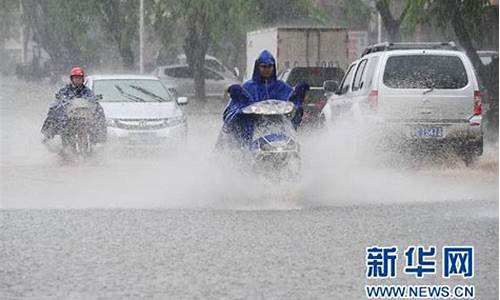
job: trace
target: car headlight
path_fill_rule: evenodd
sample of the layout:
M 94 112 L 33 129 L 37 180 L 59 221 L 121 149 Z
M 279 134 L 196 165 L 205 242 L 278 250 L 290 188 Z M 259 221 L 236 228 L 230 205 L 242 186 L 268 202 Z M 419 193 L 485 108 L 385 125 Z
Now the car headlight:
M 186 122 L 186 118 L 185 120 L 184 116 L 180 116 L 176 117 L 168 118 L 167 121 L 166 120 L 168 126 L 173 127 L 171 126 L 176 126 L 182 124 Z

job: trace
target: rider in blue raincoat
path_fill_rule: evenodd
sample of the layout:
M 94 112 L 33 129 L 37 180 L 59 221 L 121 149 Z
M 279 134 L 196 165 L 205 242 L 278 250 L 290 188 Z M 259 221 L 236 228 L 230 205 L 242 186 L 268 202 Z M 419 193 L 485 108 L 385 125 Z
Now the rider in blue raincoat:
M 247 146 L 251 141 L 253 130 L 253 119 L 251 115 L 242 114 L 241 110 L 245 107 L 255 102 L 272 99 L 287 101 L 291 101 L 295 104 L 296 108 L 295 114 L 292 118 L 292 122 L 295 128 L 299 127 L 301 120 L 303 111 L 302 104 L 305 94 L 309 87 L 306 83 L 299 83 L 294 90 L 291 86 L 281 80 L 277 79 L 276 72 L 276 62 L 270 51 L 264 50 L 255 61 L 252 79 L 247 81 L 242 86 L 236 85 L 229 86 L 228 92 L 231 97 L 230 101 L 225 110 L 223 116 L 224 123 L 218 144 L 222 143 L 221 135 L 228 135 L 236 139 L 240 146 Z

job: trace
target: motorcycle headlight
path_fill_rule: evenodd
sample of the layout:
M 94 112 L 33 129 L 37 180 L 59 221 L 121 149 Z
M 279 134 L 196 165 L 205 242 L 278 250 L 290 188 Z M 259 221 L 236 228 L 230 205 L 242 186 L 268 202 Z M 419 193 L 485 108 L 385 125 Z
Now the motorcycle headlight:
M 284 142 L 271 144 L 272 143 L 265 142 L 261 142 L 260 145 L 260 150 L 263 151 L 293 151 L 297 150 L 298 144 L 292 139 L 285 143 Z
M 260 145 L 260 150 L 263 151 L 272 151 L 276 149 L 270 144 L 266 142 L 261 142 Z
M 176 117 L 168 118 L 167 121 L 166 120 L 168 126 L 176 126 L 185 123 L 186 120 L 185 119 L 183 116 L 178 116 L 180 117 Z

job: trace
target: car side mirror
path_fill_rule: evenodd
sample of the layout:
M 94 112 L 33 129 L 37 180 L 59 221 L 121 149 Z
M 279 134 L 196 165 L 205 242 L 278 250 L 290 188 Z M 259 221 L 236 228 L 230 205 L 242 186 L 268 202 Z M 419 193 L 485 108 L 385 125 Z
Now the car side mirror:
M 178 97 L 177 100 L 177 104 L 182 105 L 187 105 L 188 103 L 188 98 L 186 97 Z
M 332 80 L 328 80 L 323 83 L 323 89 L 327 92 L 331 92 L 335 93 L 338 89 L 339 85 L 337 81 Z

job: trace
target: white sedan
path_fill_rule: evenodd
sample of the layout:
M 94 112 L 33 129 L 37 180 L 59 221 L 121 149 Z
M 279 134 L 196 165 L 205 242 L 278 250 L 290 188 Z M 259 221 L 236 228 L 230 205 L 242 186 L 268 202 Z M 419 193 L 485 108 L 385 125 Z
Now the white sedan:
M 93 90 L 104 110 L 107 122 L 108 140 L 117 141 L 129 145 L 154 145 L 167 146 L 184 142 L 187 134 L 187 123 L 185 115 L 179 106 L 187 104 L 187 98 L 183 97 L 176 99 L 163 83 L 156 77 L 152 76 L 132 75 L 95 75 L 86 77 L 86 85 Z

